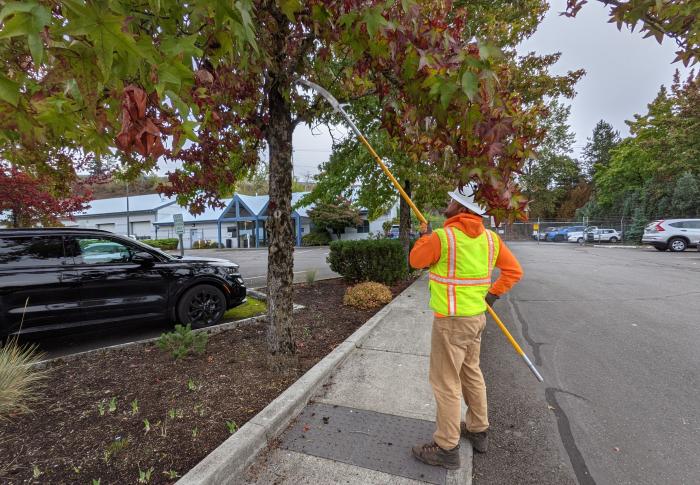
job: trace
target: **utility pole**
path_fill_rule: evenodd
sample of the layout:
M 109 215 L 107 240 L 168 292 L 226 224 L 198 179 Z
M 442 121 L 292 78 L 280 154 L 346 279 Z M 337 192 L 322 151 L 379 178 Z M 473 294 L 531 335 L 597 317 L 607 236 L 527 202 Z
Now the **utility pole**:
M 130 237 L 131 233 L 130 218 L 130 213 L 129 192 L 129 184 L 127 180 L 126 185 L 126 210 L 127 232 L 127 237 Z

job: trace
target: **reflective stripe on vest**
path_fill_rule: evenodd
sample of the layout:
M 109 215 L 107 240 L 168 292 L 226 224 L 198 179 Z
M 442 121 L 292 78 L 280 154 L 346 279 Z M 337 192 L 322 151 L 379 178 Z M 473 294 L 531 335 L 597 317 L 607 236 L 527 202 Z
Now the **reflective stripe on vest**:
M 431 291 L 431 306 L 437 313 L 450 316 L 473 315 L 486 311 L 483 299 L 491 284 L 491 276 L 498 250 L 495 246 L 494 237 L 491 231 L 487 230 L 476 238 L 472 238 L 452 227 L 436 230 L 443 246 L 440 261 L 431 267 L 430 275 Z M 483 253 L 482 263 L 477 264 L 475 268 L 468 268 L 463 266 L 470 263 L 466 254 L 473 255 L 478 261 Z M 461 251 L 464 259 L 460 260 L 458 253 Z M 458 245 L 458 240 L 462 240 L 461 250 Z M 464 273 L 471 277 L 463 277 Z M 475 263 L 472 257 L 471 264 Z

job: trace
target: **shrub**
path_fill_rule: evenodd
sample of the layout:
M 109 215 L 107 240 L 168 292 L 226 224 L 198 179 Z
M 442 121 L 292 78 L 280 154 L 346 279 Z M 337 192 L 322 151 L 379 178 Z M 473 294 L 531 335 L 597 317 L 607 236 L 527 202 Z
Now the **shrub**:
M 194 241 L 192 245 L 192 249 L 214 249 L 219 247 L 218 243 L 214 241 L 204 240 L 196 240 L 198 241 Z
M 392 300 L 392 294 L 389 288 L 381 283 L 371 282 L 364 282 L 347 289 L 342 302 L 346 305 L 351 306 L 365 310 L 373 309 L 388 303 Z
M 208 334 L 204 332 L 200 332 L 196 333 L 191 330 L 191 325 L 184 326 L 177 324 L 173 332 L 163 333 L 157 342 L 159 348 L 172 354 L 175 359 L 178 359 L 192 353 L 200 354 L 204 352 L 208 341 Z
M 29 346 L 18 346 L 16 339 L 10 339 L 0 349 L 0 420 L 7 419 L 11 414 L 29 412 L 32 405 L 38 401 L 39 397 L 38 389 L 46 375 L 46 371 L 35 369 L 34 364 L 41 360 L 41 355 L 37 351 L 37 347 L 33 345 Z
M 317 270 L 316 269 L 306 270 L 305 276 L 307 284 L 312 285 L 313 285 L 316 279 L 317 274 Z
M 397 240 L 381 239 L 383 240 L 333 241 L 330 246 L 328 261 L 331 269 L 344 277 L 347 281 L 374 281 L 392 285 L 397 281 L 407 277 L 408 273 L 407 259 L 401 242 Z
M 315 230 L 308 234 L 305 234 L 302 238 L 302 246 L 325 246 L 330 244 L 331 240 L 331 235 L 325 230 Z
M 174 250 L 178 248 L 179 239 L 175 238 L 166 238 L 168 239 L 149 240 L 141 241 L 146 244 L 158 249 L 167 250 Z

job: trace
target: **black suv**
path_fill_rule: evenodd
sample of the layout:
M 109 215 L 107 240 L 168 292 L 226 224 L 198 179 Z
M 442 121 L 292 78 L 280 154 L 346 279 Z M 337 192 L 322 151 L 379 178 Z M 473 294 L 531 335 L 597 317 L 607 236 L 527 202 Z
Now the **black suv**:
M 175 257 L 137 241 L 100 230 L 59 228 L 55 229 L 0 229 L 0 337 L 17 332 L 21 328 L 22 334 L 44 330 L 108 323 L 112 324 L 130 321 L 177 321 L 194 327 L 212 325 L 219 321 L 227 309 L 242 304 L 246 298 L 246 288 L 236 264 L 226 260 L 211 258 Z

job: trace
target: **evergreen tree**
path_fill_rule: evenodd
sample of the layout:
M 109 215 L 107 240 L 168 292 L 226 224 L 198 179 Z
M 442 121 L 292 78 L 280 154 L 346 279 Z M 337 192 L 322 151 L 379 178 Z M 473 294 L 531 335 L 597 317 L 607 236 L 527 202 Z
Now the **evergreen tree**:
M 672 205 L 674 212 L 674 216 L 679 217 L 694 217 L 700 214 L 700 189 L 697 181 L 691 172 L 685 172 L 677 181 L 673 194 Z
M 612 125 L 601 119 L 596 125 L 593 131 L 592 137 L 588 138 L 588 142 L 583 151 L 583 157 L 588 174 L 592 178 L 601 167 L 606 167 L 610 164 L 611 152 L 620 142 L 619 132 L 613 129 Z
M 637 207 L 634 211 L 634 215 L 632 220 L 632 224 L 625 238 L 631 241 L 636 242 L 640 242 L 644 232 L 645 227 L 648 221 L 645 215 L 642 207 Z

